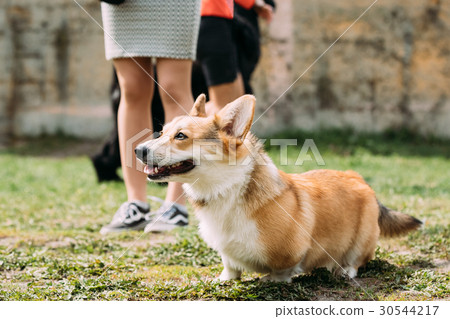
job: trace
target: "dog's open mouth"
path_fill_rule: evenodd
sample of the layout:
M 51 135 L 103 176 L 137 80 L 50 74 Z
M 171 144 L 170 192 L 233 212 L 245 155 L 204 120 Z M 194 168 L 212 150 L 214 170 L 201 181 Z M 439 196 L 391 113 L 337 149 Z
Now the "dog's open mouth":
M 185 173 L 191 170 L 195 167 L 193 160 L 188 160 L 180 162 L 170 165 L 166 166 L 146 165 L 144 168 L 144 174 L 145 172 L 150 180 L 155 180 L 172 175 Z

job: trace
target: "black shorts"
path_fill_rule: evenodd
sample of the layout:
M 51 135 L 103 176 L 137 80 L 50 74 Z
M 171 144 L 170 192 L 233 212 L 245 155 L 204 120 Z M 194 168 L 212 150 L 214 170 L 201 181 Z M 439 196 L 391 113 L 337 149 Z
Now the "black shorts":
M 197 59 L 201 64 L 202 68 L 208 87 L 232 82 L 235 80 L 239 71 L 238 66 L 238 56 L 233 26 L 233 20 L 224 18 L 207 16 L 201 19 L 197 50 Z

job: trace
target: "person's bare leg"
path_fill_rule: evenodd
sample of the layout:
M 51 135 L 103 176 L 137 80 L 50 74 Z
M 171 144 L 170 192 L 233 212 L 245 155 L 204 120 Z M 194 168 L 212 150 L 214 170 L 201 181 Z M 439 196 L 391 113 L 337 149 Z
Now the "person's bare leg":
M 121 99 L 118 112 L 118 127 L 120 151 L 122 168 L 125 183 L 127 191 L 128 201 L 135 200 L 146 202 L 146 186 L 147 182 L 145 173 L 137 170 L 135 163 L 134 149 L 126 150 L 126 144 L 128 140 L 145 129 L 152 129 L 150 103 L 153 95 L 154 85 L 154 81 L 147 75 L 153 73 L 151 59 L 149 58 L 135 58 L 134 60 L 127 58 L 123 59 L 114 59 L 114 65 L 117 72 L 121 93 Z M 130 154 L 126 154 L 127 151 L 133 152 L 131 164 L 127 162 L 127 157 L 130 158 Z M 136 62 L 140 63 L 137 66 Z
M 157 62 L 157 71 L 159 83 L 160 85 L 159 90 L 165 113 L 165 123 L 171 121 L 174 117 L 188 114 L 194 102 L 191 90 L 191 82 L 192 60 L 167 59 L 161 58 Z M 185 197 L 180 183 L 171 182 L 168 186 L 166 198 L 166 201 L 185 205 Z
M 241 74 L 239 72 L 237 76 L 233 82 L 212 86 L 208 87 L 208 91 L 210 99 L 206 106 L 206 111 L 209 116 L 216 113 L 226 105 L 244 94 L 244 86 Z

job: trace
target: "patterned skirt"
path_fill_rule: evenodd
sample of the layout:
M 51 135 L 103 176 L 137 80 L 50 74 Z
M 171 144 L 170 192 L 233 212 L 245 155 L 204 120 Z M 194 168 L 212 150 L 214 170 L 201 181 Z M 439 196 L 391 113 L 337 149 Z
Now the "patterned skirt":
M 105 51 L 106 59 L 133 57 L 159 57 L 195 60 L 200 19 L 201 0 L 127 0 L 119 5 L 113 5 L 102 2 L 101 6 L 105 43 Z

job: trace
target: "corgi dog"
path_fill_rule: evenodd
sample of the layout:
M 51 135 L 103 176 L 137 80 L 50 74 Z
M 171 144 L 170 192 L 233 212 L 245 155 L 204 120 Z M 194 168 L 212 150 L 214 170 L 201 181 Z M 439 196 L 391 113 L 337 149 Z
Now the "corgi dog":
M 287 174 L 277 168 L 263 149 L 263 145 L 249 132 L 254 115 L 255 99 L 252 95 L 244 95 L 226 106 L 214 116 L 207 116 L 205 110 L 205 95 L 199 95 L 189 115 L 177 117 L 163 127 L 160 137 L 140 144 L 136 149 L 137 158 L 146 165 L 144 170 L 150 181 L 163 182 L 175 181 L 184 183 L 183 188 L 195 210 L 199 223 L 199 231 L 205 242 L 220 253 L 224 268 L 219 280 L 239 279 L 243 271 L 257 272 L 266 275 L 263 280 L 290 282 L 292 277 L 319 267 L 324 267 L 351 278 L 356 277 L 358 268 L 373 258 L 379 236 L 401 235 L 420 227 L 421 221 L 408 215 L 388 209 L 377 200 L 374 192 L 359 174 L 353 171 L 315 170 L 300 174 Z

